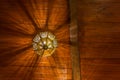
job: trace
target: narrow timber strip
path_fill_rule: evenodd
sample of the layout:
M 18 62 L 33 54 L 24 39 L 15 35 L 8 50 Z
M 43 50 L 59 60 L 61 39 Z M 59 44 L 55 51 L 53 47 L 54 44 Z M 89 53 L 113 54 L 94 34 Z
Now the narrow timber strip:
M 78 32 L 78 25 L 77 20 L 78 22 L 77 17 L 77 0 L 69 0 L 69 5 L 70 3 L 69 7 L 70 5 L 70 35 L 71 49 L 70 48 L 71 52 L 72 64 L 72 74 L 73 80 L 81 80 L 81 76 L 79 75 L 81 75 L 80 70 L 80 58 L 79 47 Z

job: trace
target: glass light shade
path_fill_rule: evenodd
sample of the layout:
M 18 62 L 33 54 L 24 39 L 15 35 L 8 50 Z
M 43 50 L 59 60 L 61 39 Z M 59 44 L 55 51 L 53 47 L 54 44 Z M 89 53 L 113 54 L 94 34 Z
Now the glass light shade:
M 54 35 L 50 32 L 41 32 L 35 36 L 33 40 L 33 49 L 35 52 L 36 53 L 39 55 L 44 56 L 42 57 L 47 56 L 48 56 L 52 55 L 55 50 L 57 46 L 57 41 Z

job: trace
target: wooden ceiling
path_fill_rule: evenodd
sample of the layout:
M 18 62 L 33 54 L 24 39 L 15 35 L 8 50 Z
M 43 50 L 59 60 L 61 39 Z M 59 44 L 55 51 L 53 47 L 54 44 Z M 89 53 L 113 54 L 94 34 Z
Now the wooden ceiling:
M 82 76 L 81 74 L 82 80 L 119 80 L 120 78 L 120 39 L 120 9 L 119 11 L 120 5 L 120 1 L 118 0 L 79 0 L 79 7 L 78 13 L 79 11 L 79 21 L 78 23 L 80 27 L 79 33 L 80 41 L 80 45 L 81 61 L 81 70 Z
M 0 43 L 0 70 L 0 80 L 71 80 L 72 78 L 72 72 L 71 63 L 69 39 L 69 16 L 68 1 L 66 0 L 17 0 L 0 0 L 0 38 L 1 36 Z M 40 57 L 36 54 L 34 52 L 32 46 L 32 40 L 36 34 L 40 31 L 47 31 L 45 30 L 50 31 L 54 33 L 58 41 L 58 47 L 53 55 L 49 57 Z
M 70 51 L 70 36 L 69 31 L 70 23 L 70 19 L 69 0 L 0 0 L 0 63 L 0 80 L 72 80 L 72 61 Z M 119 28 L 120 22 L 120 10 L 119 12 L 120 4 L 120 0 L 78 0 L 78 14 L 79 37 L 79 44 L 80 60 L 81 80 L 119 80 L 120 78 L 119 73 L 120 75 L 120 26 Z M 50 31 L 55 34 L 58 41 L 58 47 L 53 55 L 49 57 L 40 57 L 35 54 L 32 47 L 32 40 L 36 34 L 40 31 L 46 31 L 46 30 Z

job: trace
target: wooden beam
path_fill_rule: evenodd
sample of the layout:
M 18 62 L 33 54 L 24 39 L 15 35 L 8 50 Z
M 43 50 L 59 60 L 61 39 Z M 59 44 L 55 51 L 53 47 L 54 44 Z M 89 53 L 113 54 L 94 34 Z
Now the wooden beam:
M 72 71 L 73 69 L 72 73 L 73 75 L 72 74 L 73 80 L 81 80 L 80 77 L 81 79 L 80 74 L 80 57 L 79 48 L 78 33 L 78 27 L 77 20 L 78 22 L 77 17 L 77 0 L 70 0 L 69 5 L 70 3 L 69 7 L 70 5 L 70 20 L 71 18 L 70 25 L 70 35 L 71 49 L 72 64 Z

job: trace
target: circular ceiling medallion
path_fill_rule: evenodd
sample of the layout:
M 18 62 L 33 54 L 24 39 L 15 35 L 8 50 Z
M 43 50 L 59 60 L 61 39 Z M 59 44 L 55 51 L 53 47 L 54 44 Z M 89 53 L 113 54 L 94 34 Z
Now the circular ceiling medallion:
M 43 57 L 52 55 L 55 50 L 57 46 L 57 41 L 54 35 L 50 32 L 41 32 L 37 34 L 33 39 L 33 49 L 35 52 L 36 53 L 39 55 L 43 56 Z

